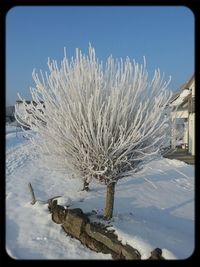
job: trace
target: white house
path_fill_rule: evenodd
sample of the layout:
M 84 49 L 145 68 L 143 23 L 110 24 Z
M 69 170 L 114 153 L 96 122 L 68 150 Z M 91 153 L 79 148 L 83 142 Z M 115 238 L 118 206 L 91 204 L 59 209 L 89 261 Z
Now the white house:
M 194 152 L 195 144 L 195 112 L 194 108 L 195 90 L 195 78 L 194 74 L 193 74 L 189 81 L 186 82 L 181 88 L 179 92 L 174 95 L 171 101 L 171 105 L 176 107 L 176 109 L 171 115 L 172 119 L 175 123 L 175 125 L 172 130 L 172 144 L 171 142 L 172 148 L 179 146 L 180 146 L 185 149 L 190 153 L 195 156 L 195 150 Z

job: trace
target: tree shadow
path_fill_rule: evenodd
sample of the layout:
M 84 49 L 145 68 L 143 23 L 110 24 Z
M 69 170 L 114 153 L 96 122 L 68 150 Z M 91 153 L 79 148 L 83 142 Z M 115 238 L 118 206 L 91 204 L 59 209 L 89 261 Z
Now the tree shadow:
M 171 212 L 192 202 L 193 202 L 193 199 L 189 199 L 173 206 L 165 209 L 159 208 L 152 205 L 147 207 L 140 207 L 136 206 L 136 200 L 121 197 L 116 199 L 115 203 L 115 207 L 113 219 L 113 225 L 118 229 L 119 229 L 129 236 L 141 237 L 145 241 L 155 247 L 164 248 L 170 251 L 179 259 L 184 259 L 190 257 L 193 252 L 194 248 L 194 240 L 195 236 L 194 229 L 194 220 L 181 217 L 178 217 Z M 127 207 L 127 203 L 129 203 L 129 207 Z M 125 210 L 128 212 L 123 212 Z
M 144 179 L 148 179 L 151 183 L 162 181 L 170 181 L 174 180 L 178 178 L 186 178 L 184 175 L 178 172 L 175 172 L 175 168 L 170 168 L 172 169 L 168 169 L 162 172 L 154 173 L 145 173 L 143 174 L 125 178 L 126 179 L 119 180 L 118 184 L 117 185 L 141 185 L 148 182 Z

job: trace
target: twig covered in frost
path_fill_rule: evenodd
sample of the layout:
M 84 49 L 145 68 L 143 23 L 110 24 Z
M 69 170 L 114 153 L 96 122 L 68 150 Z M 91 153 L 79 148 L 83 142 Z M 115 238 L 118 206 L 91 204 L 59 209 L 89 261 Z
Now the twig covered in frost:
M 68 61 L 65 50 L 65 56 L 59 68 L 56 61 L 48 60 L 49 73 L 40 73 L 40 77 L 34 69 L 33 78 L 37 88 L 31 88 L 32 102 L 28 105 L 23 99 L 23 112 L 16 106 L 15 118 L 22 125 L 31 129 L 37 134 L 31 139 L 44 155 L 51 155 L 58 165 L 62 164 L 65 169 L 70 169 L 80 177 L 87 180 L 94 179 L 105 184 L 115 182 L 124 177 L 131 175 L 140 170 L 145 163 L 155 157 L 170 139 L 171 123 L 169 114 L 171 93 L 167 89 L 170 79 L 166 82 L 160 74 L 160 70 L 156 70 L 152 80 L 148 80 L 145 58 L 143 66 L 129 59 L 123 60 L 114 60 L 111 55 L 104 66 L 96 59 L 94 47 L 89 46 L 89 55 L 84 55 L 77 48 L 76 57 Z

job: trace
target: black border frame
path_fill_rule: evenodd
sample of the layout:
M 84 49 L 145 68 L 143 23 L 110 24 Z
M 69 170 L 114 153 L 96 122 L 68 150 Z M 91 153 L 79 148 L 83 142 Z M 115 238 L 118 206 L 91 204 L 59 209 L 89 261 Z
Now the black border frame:
M 199 78 L 197 74 L 198 64 L 199 53 L 198 48 L 200 47 L 199 42 L 197 37 L 200 23 L 199 18 L 199 0 L 168 0 L 170 1 L 162 0 L 137 0 L 130 3 L 123 1 L 122 5 L 117 2 L 113 3 L 103 1 L 97 1 L 94 3 L 84 3 L 67 0 L 54 0 L 50 1 L 40 0 L 2 0 L 0 4 L 0 30 L 1 38 L 0 47 L 2 63 L 1 64 L 1 73 L 0 77 L 2 98 L 4 99 L 4 106 L 1 104 L 1 128 L 0 126 L 2 136 L 1 141 L 1 159 L 3 159 L 2 155 L 5 155 L 5 107 L 6 103 L 5 94 L 6 87 L 5 80 L 5 74 L 6 58 L 5 54 L 6 48 L 6 13 L 12 8 L 16 6 L 184 6 L 189 8 L 193 13 L 195 17 L 195 80 L 196 92 L 195 92 L 197 100 L 199 99 Z M 22 265 L 43 263 L 48 265 L 57 261 L 61 264 L 72 263 L 72 264 L 83 263 L 89 264 L 90 262 L 93 264 L 95 260 L 43 260 L 15 260 L 8 256 L 5 246 L 5 169 L 5 165 L 1 164 L 1 174 L 0 185 L 0 203 L 2 212 L 0 214 L 1 237 L 0 246 L 0 257 L 4 262 L 18 264 Z M 196 124 L 195 131 L 196 141 L 195 170 L 195 249 L 193 253 L 189 258 L 181 260 L 151 261 L 134 261 L 133 264 L 151 264 L 156 265 L 161 263 L 163 265 L 168 264 L 177 264 L 182 266 L 184 264 L 193 264 L 200 257 L 199 241 L 200 239 L 198 226 L 200 225 L 198 212 L 197 208 L 199 207 L 198 192 L 200 182 L 199 182 L 198 157 L 198 148 L 200 148 L 198 140 L 198 121 L 199 119 L 198 114 L 196 114 Z M 105 262 L 117 264 L 120 263 L 125 264 L 133 262 L 128 261 L 105 261 Z M 196 113 L 198 113 L 198 101 L 196 101 L 195 106 Z M 99 264 L 104 263 L 102 259 Z M 6 164 L 4 158 L 4 163 Z

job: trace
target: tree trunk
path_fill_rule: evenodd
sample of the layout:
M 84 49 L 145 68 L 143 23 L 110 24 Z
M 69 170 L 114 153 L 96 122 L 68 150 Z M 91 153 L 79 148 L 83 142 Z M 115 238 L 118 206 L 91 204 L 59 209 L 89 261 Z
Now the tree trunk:
M 82 191 L 87 191 L 88 193 L 89 189 L 89 183 L 85 180 L 84 179 L 83 187 Z
M 114 200 L 115 184 L 116 183 L 109 183 L 111 184 L 107 185 L 106 202 L 106 206 L 104 212 L 104 216 L 106 220 L 110 220 L 112 218 L 113 214 Z

